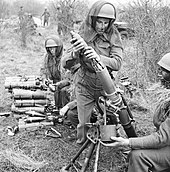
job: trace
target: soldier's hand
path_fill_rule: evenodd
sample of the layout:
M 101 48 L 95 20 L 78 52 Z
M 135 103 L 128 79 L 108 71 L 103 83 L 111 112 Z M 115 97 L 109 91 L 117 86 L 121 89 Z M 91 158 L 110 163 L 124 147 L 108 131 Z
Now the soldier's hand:
M 129 139 L 127 139 L 120 137 L 111 137 L 111 141 L 112 139 L 113 143 L 111 143 L 113 147 L 125 146 L 129 146 Z
M 79 34 L 72 31 L 70 32 L 72 36 L 72 39 L 70 41 L 72 45 L 74 52 L 77 52 L 83 49 L 87 46 L 86 42 L 84 40 Z
M 100 61 L 100 57 L 92 47 L 88 46 L 85 48 L 84 56 L 85 54 L 85 56 L 88 60 L 95 59 L 98 61 Z

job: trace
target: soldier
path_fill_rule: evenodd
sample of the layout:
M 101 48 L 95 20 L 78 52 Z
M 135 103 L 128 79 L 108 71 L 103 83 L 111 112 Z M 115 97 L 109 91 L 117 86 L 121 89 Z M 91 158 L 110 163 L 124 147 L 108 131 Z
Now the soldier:
M 41 17 L 45 17 L 43 19 L 43 25 L 45 28 L 45 24 L 47 27 L 49 24 L 50 13 L 48 12 L 46 7 L 45 6 L 45 10 Z
M 73 50 L 70 55 L 66 56 L 62 59 L 62 64 L 64 68 L 70 69 L 77 59 L 81 65 L 75 75 L 75 81 L 74 79 L 77 104 L 78 114 L 79 123 L 77 127 L 77 144 L 83 144 L 86 140 L 86 136 L 88 128 L 85 124 L 90 122 L 91 113 L 95 104 L 100 96 L 105 96 L 105 92 L 103 86 L 94 69 L 91 65 L 91 58 L 97 59 L 96 61 L 100 60 L 106 66 L 110 73 L 113 71 L 117 71 L 120 69 L 122 62 L 122 57 L 123 51 L 121 38 L 119 33 L 113 24 L 116 18 L 116 12 L 115 8 L 113 4 L 102 0 L 100 0 L 94 3 L 89 12 L 79 32 L 81 36 L 79 40 L 78 40 L 73 37 L 72 41 Z M 86 43 L 88 46 L 83 54 L 81 51 L 84 47 Z
M 24 19 L 24 13 L 23 6 L 21 6 L 19 11 L 18 14 L 18 15 L 20 22 Z
M 114 142 L 109 145 L 114 147 L 123 146 L 128 146 L 130 147 L 132 151 L 130 152 L 129 159 L 129 163 L 128 172 L 169 172 L 170 170 L 170 97 L 159 104 L 160 105 L 156 108 L 155 113 L 153 119 L 154 125 L 157 127 L 157 131 L 147 136 L 140 137 L 136 138 L 131 138 L 127 139 L 120 137 L 111 137 L 111 138 Z M 162 57 L 158 63 L 162 70 L 162 77 L 163 77 L 165 81 L 170 82 L 170 53 L 167 53 Z
M 27 19 L 27 29 L 29 30 L 30 34 L 35 34 L 36 32 L 36 27 L 37 27 L 34 21 L 33 17 L 31 13 L 29 13 Z
M 62 77 L 60 65 L 60 61 L 63 54 L 63 43 L 61 39 L 57 36 L 56 35 L 52 35 L 45 40 L 45 48 L 47 53 L 46 53 L 43 66 L 40 72 L 42 77 L 48 80 L 51 80 L 53 84 L 56 84 L 62 80 Z M 63 88 L 61 90 L 53 88 L 55 92 L 54 95 L 55 104 L 57 108 L 61 108 L 62 107 L 67 103 L 69 102 L 69 95 L 67 91 L 67 89 Z M 63 83 L 64 85 L 64 82 Z

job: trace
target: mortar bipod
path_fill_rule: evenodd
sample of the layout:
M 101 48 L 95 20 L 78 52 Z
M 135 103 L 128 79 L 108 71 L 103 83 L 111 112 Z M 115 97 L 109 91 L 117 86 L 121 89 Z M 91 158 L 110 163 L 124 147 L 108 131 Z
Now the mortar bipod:
M 98 122 L 94 123 L 88 123 L 86 124 L 90 127 L 87 134 L 87 139 L 85 143 L 84 143 L 80 149 L 67 166 L 63 167 L 60 171 L 61 172 L 68 172 L 71 167 L 72 167 L 78 172 L 85 172 L 87 169 L 91 158 L 95 149 L 96 149 L 94 167 L 94 172 L 97 172 L 99 156 L 100 149 L 100 145 L 101 143 L 105 146 L 107 146 L 107 144 L 104 144 L 104 142 L 109 140 L 106 139 L 106 135 L 109 139 L 110 142 L 111 141 L 110 138 L 111 136 L 115 136 L 116 131 L 116 127 L 114 124 L 114 134 L 109 135 L 105 133 L 108 133 L 108 128 L 110 132 L 110 128 L 105 127 L 108 125 L 99 125 L 99 123 Z M 76 166 L 76 161 L 78 157 L 79 159 L 80 154 L 88 147 L 89 147 L 84 160 L 84 163 L 81 168 L 80 168 Z
M 87 168 L 91 157 L 94 150 L 95 146 L 96 143 L 92 142 L 88 139 L 87 139 L 80 149 L 70 162 L 69 164 L 61 169 L 60 172 L 68 172 L 71 167 L 72 167 L 78 172 L 85 172 Z M 89 144 L 90 144 L 88 152 L 84 161 L 84 163 L 80 170 L 76 166 L 75 164 L 77 159 L 83 151 L 85 149 L 86 149 Z

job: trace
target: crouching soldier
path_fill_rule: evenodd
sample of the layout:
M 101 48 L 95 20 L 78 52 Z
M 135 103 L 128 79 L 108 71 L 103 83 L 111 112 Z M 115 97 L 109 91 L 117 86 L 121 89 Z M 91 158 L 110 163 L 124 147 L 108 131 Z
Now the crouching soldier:
M 129 155 L 129 161 L 128 172 L 169 172 L 170 170 L 170 97 L 165 100 L 162 101 L 156 109 L 155 112 L 153 119 L 154 124 L 157 128 L 157 131 L 147 136 L 140 137 L 136 138 L 131 138 L 127 139 L 120 137 L 111 137 L 111 138 L 114 142 L 109 145 L 114 147 L 123 146 L 129 146 L 132 150 Z M 167 53 L 162 57 L 158 63 L 162 70 L 162 76 L 166 82 L 170 82 L 170 53 Z
M 52 81 L 52 84 L 56 86 L 50 88 L 54 91 L 54 94 L 55 106 L 59 109 L 69 102 L 69 94 L 67 91 L 67 86 L 70 85 L 70 84 L 68 80 L 62 80 L 62 74 L 60 66 L 60 60 L 63 54 L 63 43 L 59 37 L 54 35 L 49 37 L 45 40 L 45 45 L 46 53 L 43 66 L 40 71 L 41 75 L 44 79 Z

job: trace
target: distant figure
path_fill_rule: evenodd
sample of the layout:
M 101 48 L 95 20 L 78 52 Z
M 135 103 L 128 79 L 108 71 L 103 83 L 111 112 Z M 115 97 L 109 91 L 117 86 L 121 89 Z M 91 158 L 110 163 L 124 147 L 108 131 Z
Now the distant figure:
M 57 5 L 57 8 L 55 16 L 56 15 L 55 17 L 57 24 L 58 27 L 57 28 L 58 35 L 63 36 L 63 29 L 62 16 L 62 11 L 60 5 Z
M 19 11 L 18 14 L 18 15 L 20 22 L 24 19 L 24 13 L 23 6 L 21 6 Z
M 18 13 L 19 21 L 19 25 L 20 29 L 21 29 L 25 30 L 26 22 L 26 16 L 24 15 L 26 15 L 23 9 L 23 6 L 21 6 L 19 12 Z
M 27 19 L 27 30 L 28 28 L 31 34 L 35 34 L 36 32 L 36 28 L 37 26 L 34 21 L 33 17 L 31 13 L 29 13 Z
M 47 27 L 49 24 L 50 13 L 46 10 L 48 9 L 46 7 L 45 10 L 41 17 L 44 17 L 43 21 L 43 25 L 45 28 L 45 24 Z

